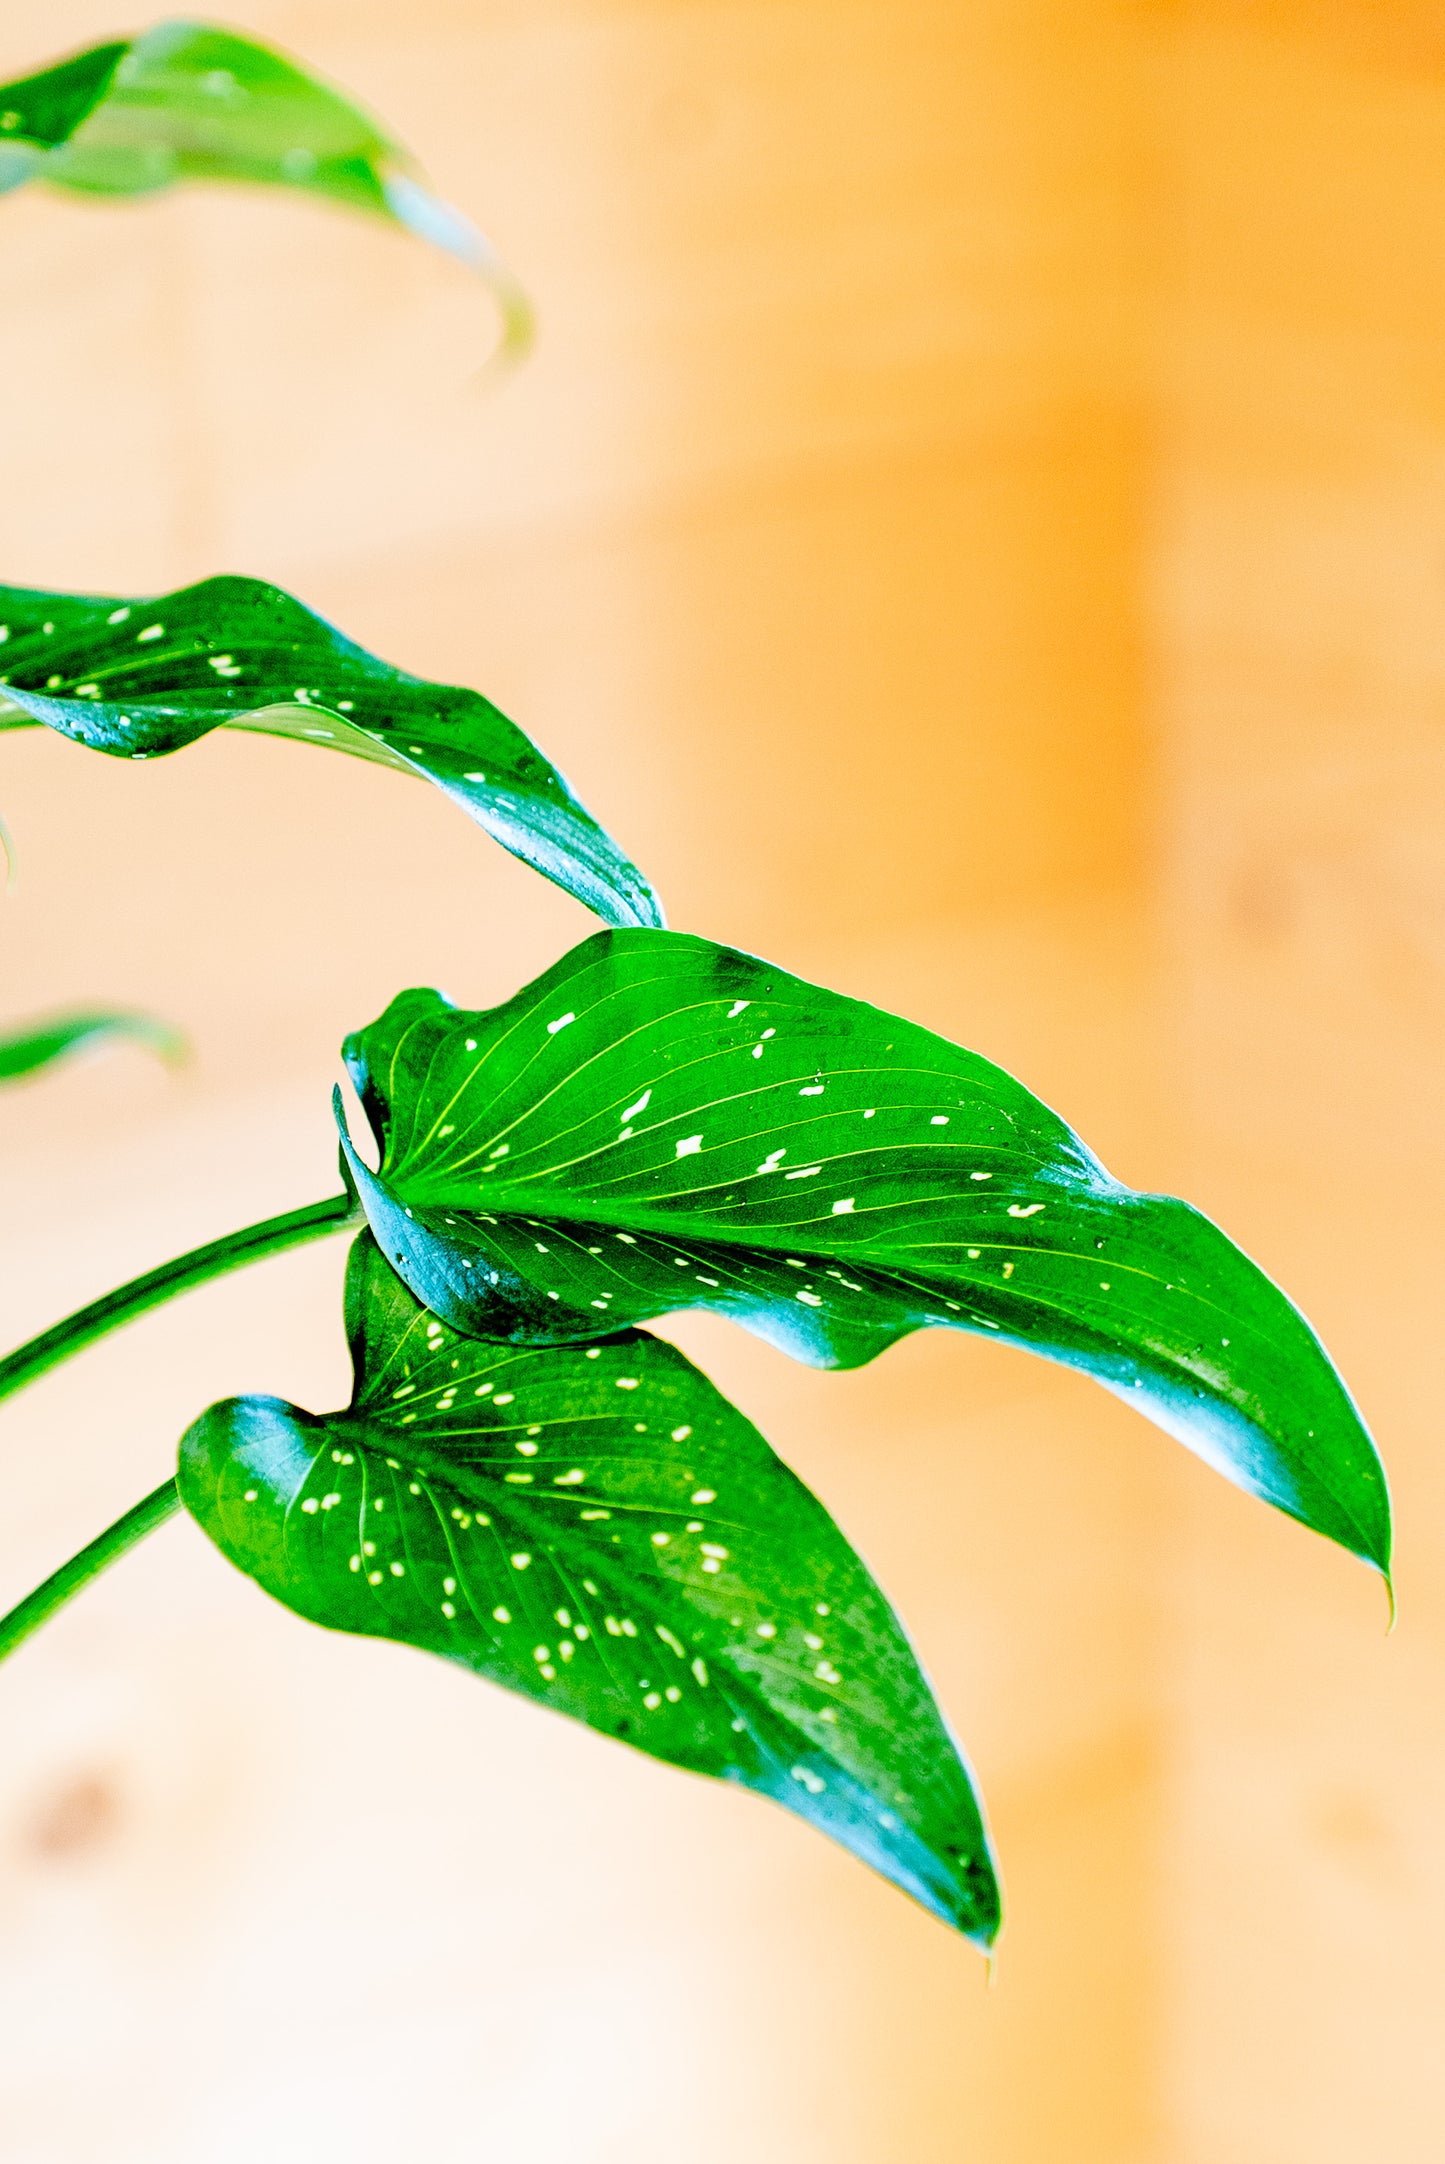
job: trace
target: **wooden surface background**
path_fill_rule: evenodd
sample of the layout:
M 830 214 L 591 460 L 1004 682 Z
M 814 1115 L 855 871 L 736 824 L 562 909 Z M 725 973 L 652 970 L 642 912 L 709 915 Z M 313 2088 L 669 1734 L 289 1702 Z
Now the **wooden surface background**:
M 223 568 L 272 576 L 400 664 L 482 687 L 535 734 L 664 888 L 674 920 L 903 1009 L 1021 1072 L 1132 1183 L 1187 1191 L 1286 1282 L 1335 1348 L 1386 1448 L 1401 1514 L 1400 1629 L 1359 1568 L 1236 1494 L 1098 1390 L 997 1347 L 935 1334 L 848 1378 L 807 1373 L 718 1323 L 679 1331 L 833 1507 L 902 1606 L 989 1793 L 1010 1899 L 997 1980 L 923 1914 L 775 1810 L 663 1771 L 422 1658 L 303 1630 L 175 1523 L 0 1674 L 0 2150 L 9 2164 L 360 2164 L 439 2157 L 518 2164 L 1279 2164 L 1435 2164 L 1445 2147 L 1445 1463 L 1439 1446 L 1445 857 L 1445 10 L 1424 0 L 433 0 L 236 0 L 230 18 L 293 49 L 382 110 L 525 275 L 541 309 L 536 358 L 507 382 L 475 381 L 489 316 L 465 277 L 384 230 L 286 201 L 204 193 L 125 210 L 22 195 L 0 203 L 4 578 L 145 592 Z M 139 773 L 38 734 L 4 742 L 0 794 L 22 875 L 0 912 L 7 1014 L 95 996 L 154 1004 L 195 1033 L 198 1062 L 177 1082 L 122 1054 L 3 1100 L 6 1340 L 183 1246 L 335 1184 L 328 1098 L 340 1035 L 417 980 L 475 1003 L 507 994 L 587 925 L 425 790 L 294 747 L 218 739 Z M 162 1475 L 179 1430 L 211 1397 L 258 1387 L 324 1406 L 342 1389 L 337 1252 L 317 1250 L 201 1293 L 90 1354 L 4 1410 L 6 1600 Z M 101 0 L 10 0 L 0 30 L 4 74 L 118 28 Z

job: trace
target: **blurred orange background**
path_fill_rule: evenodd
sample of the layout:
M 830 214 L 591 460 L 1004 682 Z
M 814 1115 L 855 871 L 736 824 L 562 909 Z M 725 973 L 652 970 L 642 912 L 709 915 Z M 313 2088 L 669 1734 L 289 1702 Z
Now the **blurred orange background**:
M 1362 1570 L 1233 1491 L 1099 1390 L 999 1347 L 935 1333 L 848 1377 L 805 1372 L 732 1329 L 691 1319 L 677 1332 L 829 1502 L 907 1616 L 990 1797 L 1010 1908 L 998 1971 L 782 1812 L 661 1769 L 417 1655 L 302 1629 L 175 1522 L 0 1672 L 0 2150 L 9 2164 L 323 2164 L 445 2156 L 533 2164 L 1293 2164 L 1445 2154 L 1445 1488 L 1437 1442 L 1445 942 L 1445 12 L 1423 0 L 913 0 L 237 0 L 229 19 L 298 53 L 381 111 L 521 271 L 541 312 L 536 356 L 505 382 L 475 380 L 489 312 L 464 275 L 387 230 L 283 198 L 197 193 L 126 209 L 21 194 L 0 204 L 7 580 L 144 593 L 225 568 L 272 577 L 396 663 L 482 688 L 533 733 L 661 886 L 674 918 L 952 1033 L 1021 1073 L 1133 1184 L 1187 1192 L 1284 1281 L 1322 1330 L 1379 1432 L 1400 1508 L 1400 1630 Z M 122 1052 L 4 1097 L 6 1341 L 195 1241 L 335 1189 L 329 1094 L 340 1036 L 414 981 L 477 1004 L 506 994 L 589 928 L 582 912 L 506 859 L 433 793 L 299 747 L 220 737 L 139 773 L 35 731 L 0 747 L 0 797 L 22 870 L 0 913 L 7 1015 L 98 997 L 152 1005 L 193 1032 L 199 1058 L 179 1081 Z M 181 1428 L 213 1397 L 257 1388 L 328 1406 L 344 1391 L 337 1245 L 211 1287 L 91 1352 L 5 1409 L 5 1603 L 163 1475 Z M 0 74 L 125 28 L 99 0 L 9 0 Z

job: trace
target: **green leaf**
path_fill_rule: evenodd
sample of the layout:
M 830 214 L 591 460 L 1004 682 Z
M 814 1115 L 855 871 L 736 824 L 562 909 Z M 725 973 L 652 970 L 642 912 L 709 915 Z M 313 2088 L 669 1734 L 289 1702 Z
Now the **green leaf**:
M 181 1441 L 179 1484 L 184 1504 L 229 1559 L 295 1612 L 318 1624 L 427 1649 L 681 1768 L 738 1782 L 774 1798 L 847 1847 L 946 1921 L 987 1946 L 998 1927 L 998 1890 L 973 1786 L 895 1615 L 837 1526 L 749 1423 L 675 1348 L 633 1332 L 584 1348 L 514 1349 L 457 1336 L 418 1306 L 363 1232 L 349 1258 L 346 1306 L 356 1385 L 348 1409 L 321 1418 L 271 1397 L 232 1399 L 209 1409 Z
M 76 742 L 120 758 L 145 759 L 175 751 L 224 724 L 347 752 L 435 783 L 507 849 L 612 923 L 660 924 L 662 909 L 648 882 L 576 800 L 560 774 L 513 723 L 476 691 L 429 683 L 392 667 L 364 651 L 279 589 L 248 578 L 223 575 L 156 599 L 84 596 L 0 586 L 0 727 L 43 723 Z
M 68 1056 L 113 1041 L 128 1041 L 152 1051 L 169 1064 L 179 1063 L 188 1053 L 185 1037 L 165 1023 L 143 1014 L 96 1010 L 63 1014 L 27 1025 L 23 1030 L 0 1034 L 0 1083 L 24 1078 Z
M 153 193 L 181 180 L 234 181 L 283 186 L 388 218 L 464 262 L 488 281 L 503 313 L 503 348 L 517 354 L 531 338 L 531 313 L 524 295 L 486 239 L 459 212 L 427 191 L 409 154 L 362 110 L 286 58 L 247 38 L 203 22 L 163 22 L 133 40 L 109 41 L 31 77 L 0 86 L 0 189 L 31 179 L 92 195 L 124 197 Z
M 17 185 L 37 172 L 44 154 L 65 143 L 103 97 L 130 48 L 129 41 L 112 41 L 90 49 L 37 75 L 0 85 L 0 190 Z
M 1112 1178 L 1060 1118 L 995 1065 L 912 1024 L 700 938 L 642 931 L 592 937 L 503 1007 L 468 1013 L 431 991 L 404 992 L 377 1023 L 348 1040 L 344 1054 L 383 1153 L 378 1177 L 346 1142 L 350 1169 L 380 1244 L 427 1307 L 462 1330 L 520 1343 L 571 1340 L 691 1307 L 723 1311 L 797 1357 L 821 1365 L 855 1366 L 924 1324 L 987 1332 L 1089 1373 L 1250 1491 L 1387 1571 L 1391 1522 L 1383 1471 L 1353 1402 L 1310 1326 L 1271 1281 L 1210 1222 L 1178 1199 L 1137 1193 Z

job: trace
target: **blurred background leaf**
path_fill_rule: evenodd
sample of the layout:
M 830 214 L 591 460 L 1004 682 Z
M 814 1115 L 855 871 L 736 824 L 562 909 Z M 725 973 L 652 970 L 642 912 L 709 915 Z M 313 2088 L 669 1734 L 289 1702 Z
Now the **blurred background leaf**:
M 169 1066 L 179 1065 L 190 1055 L 187 1039 L 169 1024 L 145 1014 L 118 1010 L 82 1010 L 39 1019 L 0 1034 L 0 1084 L 23 1080 L 63 1060 L 118 1042 L 133 1044 L 152 1052 Z
M 411 155 L 349 99 L 264 45 L 214 25 L 180 20 L 160 23 L 136 38 L 102 43 L 36 74 L 0 86 L 0 192 L 34 180 L 94 197 L 144 197 L 182 181 L 224 181 L 288 187 L 389 219 L 463 263 L 490 286 L 502 320 L 498 355 L 518 357 L 532 339 L 532 313 L 525 294 L 488 240 L 461 212 L 428 190 Z

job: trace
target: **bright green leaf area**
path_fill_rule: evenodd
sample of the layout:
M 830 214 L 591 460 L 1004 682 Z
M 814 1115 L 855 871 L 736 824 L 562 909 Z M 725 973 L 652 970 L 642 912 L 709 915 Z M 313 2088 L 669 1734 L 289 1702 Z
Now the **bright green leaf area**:
M 188 1048 L 182 1035 L 167 1024 L 142 1014 L 97 1010 L 66 1013 L 31 1024 L 21 1030 L 0 1034 L 0 1083 L 30 1076 L 68 1056 L 112 1042 L 127 1041 L 155 1052 L 163 1060 L 173 1063 L 184 1058 Z
M 225 575 L 155 599 L 82 596 L 0 586 L 0 727 L 41 723 L 92 749 L 138 761 L 178 750 L 223 724 L 351 753 L 434 783 L 510 851 L 613 924 L 661 924 L 661 906 L 646 879 L 580 805 L 563 778 L 511 721 L 477 691 L 429 683 L 377 660 L 275 586 Z
M 672 1764 L 746 1785 L 787 1805 L 979 1943 L 991 1942 L 1000 1916 L 996 1880 L 974 1788 L 900 1625 L 868 1572 L 823 1508 L 740 1413 L 672 1346 L 632 1332 L 583 1348 L 517 1349 L 458 1336 L 414 1301 L 364 1232 L 351 1250 L 345 1299 L 356 1386 L 348 1409 L 320 1418 L 269 1396 L 229 1400 L 208 1410 L 181 1441 L 179 1484 L 184 1504 L 228 1558 L 299 1615 L 330 1628 L 409 1644 L 436 1653 Z
M 1137 1193 L 1112 1178 L 1060 1118 L 999 1067 L 913 1024 L 696 937 L 641 931 L 592 937 L 505 1005 L 483 1012 L 456 1010 L 437 991 L 407 991 L 344 1051 L 383 1153 L 378 1177 L 347 1144 L 350 1167 L 377 1238 L 420 1299 L 461 1330 L 516 1342 L 567 1341 L 690 1307 L 724 1311 L 797 1357 L 820 1365 L 857 1366 L 909 1331 L 932 1324 L 989 1333 L 1091 1374 L 1244 1487 L 1387 1571 L 1391 1520 L 1383 1471 L 1357 1410 L 1314 1332 L 1278 1288 L 1206 1218 L 1174 1198 Z
M 411 157 L 365 112 L 276 52 L 212 24 L 170 20 L 133 39 L 106 42 L 41 73 L 0 86 L 0 190 L 34 179 L 85 194 L 122 197 L 150 194 L 181 180 L 232 181 L 284 186 L 386 217 L 467 263 L 491 283 L 504 316 L 504 345 L 517 352 L 531 334 L 528 304 L 487 241 L 461 214 L 422 186 Z

